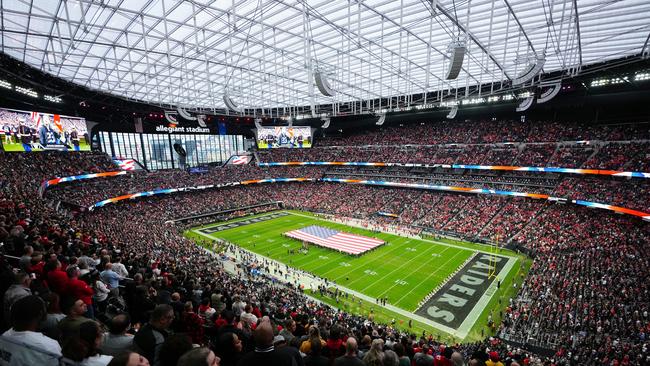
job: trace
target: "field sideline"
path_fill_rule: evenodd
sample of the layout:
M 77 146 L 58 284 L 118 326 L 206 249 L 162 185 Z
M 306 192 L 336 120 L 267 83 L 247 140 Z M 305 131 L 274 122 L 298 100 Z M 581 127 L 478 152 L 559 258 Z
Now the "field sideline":
M 389 304 L 409 312 L 415 312 L 423 299 L 453 274 L 478 251 L 486 252 L 488 248 L 483 246 L 469 243 L 450 243 L 409 238 L 387 233 L 378 233 L 317 218 L 308 213 L 285 211 L 288 215 L 263 221 L 252 222 L 236 227 L 220 227 L 220 231 L 210 233 L 209 229 L 252 218 L 250 217 L 223 223 L 211 224 L 189 230 L 186 235 L 191 237 L 218 238 L 234 243 L 243 248 L 334 282 L 338 285 L 374 298 L 387 297 Z M 310 225 L 319 225 L 341 231 L 382 239 L 387 243 L 372 251 L 356 257 L 310 244 L 308 254 L 297 253 L 302 246 L 300 241 L 285 237 L 283 233 Z M 511 270 L 501 279 L 504 283 L 511 280 L 515 271 Z M 503 251 L 499 255 L 516 256 L 513 252 Z M 475 313 L 472 318 L 479 320 L 485 317 Z

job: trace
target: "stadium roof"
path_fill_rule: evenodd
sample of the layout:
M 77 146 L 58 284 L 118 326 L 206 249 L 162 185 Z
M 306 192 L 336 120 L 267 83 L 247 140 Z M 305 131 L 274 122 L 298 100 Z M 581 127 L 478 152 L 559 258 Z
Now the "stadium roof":
M 411 94 L 512 80 L 538 58 L 546 57 L 543 72 L 567 70 L 567 74 L 579 72 L 581 66 L 648 52 L 650 32 L 650 2 L 646 0 L 439 0 L 363 0 L 356 1 L 326 0 L 206 0 L 186 1 L 164 0 L 63 0 L 59 1 L 5 0 L 0 2 L 2 52 L 44 71 L 75 83 L 124 97 L 153 103 L 209 108 L 224 108 L 223 94 L 227 92 L 236 103 L 250 108 L 317 105 Z M 466 43 L 467 51 L 459 77 L 455 80 L 445 80 L 450 61 L 449 44 L 459 40 Z M 323 73 L 337 93 L 334 97 L 323 96 L 313 83 L 314 71 Z

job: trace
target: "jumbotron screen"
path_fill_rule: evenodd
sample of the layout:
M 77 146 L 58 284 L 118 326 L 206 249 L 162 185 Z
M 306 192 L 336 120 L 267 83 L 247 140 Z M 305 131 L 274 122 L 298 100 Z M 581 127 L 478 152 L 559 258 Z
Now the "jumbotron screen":
M 88 142 L 88 132 L 85 119 L 44 112 L 25 111 L 0 108 L 0 114 L 1 144 L 4 151 L 13 152 L 24 152 L 49 150 L 90 151 L 90 146 Z
M 307 126 L 295 126 L 291 127 L 284 126 L 280 127 L 265 127 L 257 129 L 257 145 L 259 149 L 284 148 L 310 148 L 312 145 L 311 127 Z

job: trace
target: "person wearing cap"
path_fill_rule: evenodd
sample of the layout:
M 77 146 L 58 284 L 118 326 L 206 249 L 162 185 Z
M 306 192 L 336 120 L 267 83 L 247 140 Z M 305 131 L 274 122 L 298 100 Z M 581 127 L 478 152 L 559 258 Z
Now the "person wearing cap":
M 440 345 L 439 349 L 439 353 L 434 356 L 434 366 L 450 366 L 452 365 L 451 360 L 451 355 L 453 354 L 453 350 L 449 347 L 445 347 L 444 345 Z
M 281 347 L 286 346 L 287 342 L 283 335 L 278 334 L 280 335 L 275 336 L 273 340 L 273 343 L 276 348 L 280 348 Z
M 500 358 L 497 352 L 495 351 L 491 351 L 489 354 L 489 358 L 486 362 L 486 366 L 504 366 L 502 362 L 500 362 Z
M 246 353 L 237 364 L 239 366 L 255 366 L 259 365 L 272 366 L 291 366 L 296 365 L 297 360 L 290 353 L 286 351 L 290 347 L 286 347 L 276 350 L 272 340 L 274 340 L 273 329 L 269 318 L 265 316 L 255 330 L 253 334 L 255 345 L 254 351 Z

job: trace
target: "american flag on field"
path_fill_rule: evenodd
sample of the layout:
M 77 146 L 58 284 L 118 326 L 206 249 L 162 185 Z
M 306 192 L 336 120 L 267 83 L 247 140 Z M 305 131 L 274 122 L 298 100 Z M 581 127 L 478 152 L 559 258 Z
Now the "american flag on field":
M 290 231 L 284 234 L 292 238 L 311 243 L 321 246 L 351 254 L 357 255 L 382 245 L 384 241 L 378 239 L 342 232 L 328 228 L 313 225 L 297 230 Z
M 230 164 L 235 165 L 243 165 L 248 164 L 250 160 L 250 156 L 248 155 L 242 155 L 238 156 L 233 156 L 230 162 Z
M 132 171 L 130 170 L 135 170 L 135 161 L 132 159 L 114 159 L 114 162 L 123 170 Z

